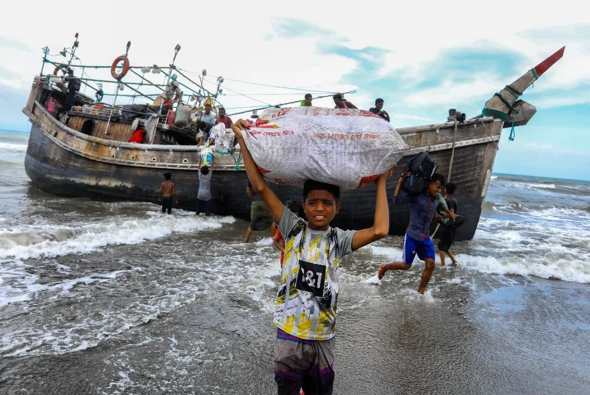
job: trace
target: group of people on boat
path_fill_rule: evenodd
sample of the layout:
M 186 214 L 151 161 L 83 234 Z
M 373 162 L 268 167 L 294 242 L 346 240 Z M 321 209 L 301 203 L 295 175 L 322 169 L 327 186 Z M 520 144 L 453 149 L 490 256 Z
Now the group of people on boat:
M 336 108 L 346 109 L 345 108 L 357 109 L 358 107 L 349 101 L 344 98 L 344 94 L 338 93 L 332 96 Z M 390 122 L 390 117 L 388 113 L 383 109 L 384 101 L 382 98 L 377 98 L 375 101 L 375 107 L 370 108 L 369 111 L 379 116 L 389 122 Z M 314 97 L 309 93 L 304 96 L 304 100 L 301 100 L 300 105 L 303 106 L 313 106 L 312 102 Z

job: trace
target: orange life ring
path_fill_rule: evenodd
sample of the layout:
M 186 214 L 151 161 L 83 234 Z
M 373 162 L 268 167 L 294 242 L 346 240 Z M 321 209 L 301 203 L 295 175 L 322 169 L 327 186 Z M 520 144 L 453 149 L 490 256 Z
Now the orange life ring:
M 72 72 L 72 70 L 69 66 L 64 64 L 59 64 L 61 65 L 57 65 L 54 70 L 53 75 L 57 76 L 57 73 L 61 70 L 63 71 L 64 75 L 68 75 L 71 70 Z
M 122 55 L 118 57 L 114 60 L 114 61 L 111 68 L 111 74 L 113 78 L 117 80 L 121 80 L 127 73 L 128 72 L 130 67 L 130 63 L 128 58 L 126 55 Z M 121 73 L 117 73 L 116 70 L 117 65 L 121 62 L 122 60 L 123 62 L 123 69 Z

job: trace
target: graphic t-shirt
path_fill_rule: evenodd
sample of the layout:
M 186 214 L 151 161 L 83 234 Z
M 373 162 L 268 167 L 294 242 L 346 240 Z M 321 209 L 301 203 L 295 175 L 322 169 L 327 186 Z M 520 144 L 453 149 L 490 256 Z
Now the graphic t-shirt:
M 352 241 L 355 231 L 346 231 L 336 228 L 329 228 L 325 231 L 315 231 L 310 229 L 305 221 L 285 207 L 279 226 L 280 231 L 285 241 L 285 251 L 280 284 L 275 304 L 274 324 L 283 331 L 299 338 L 309 340 L 331 340 L 335 335 L 335 330 L 338 290 L 339 265 L 342 257 L 352 252 Z

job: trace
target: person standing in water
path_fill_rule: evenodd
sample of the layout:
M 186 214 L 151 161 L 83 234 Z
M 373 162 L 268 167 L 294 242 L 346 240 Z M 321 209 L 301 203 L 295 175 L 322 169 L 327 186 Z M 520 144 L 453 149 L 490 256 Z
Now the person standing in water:
M 456 227 L 449 226 L 449 215 L 441 212 L 437 219 L 439 219 L 443 228 L 442 231 L 442 235 L 439 241 L 438 246 L 439 254 L 441 262 L 441 266 L 445 266 L 445 254 L 451 258 L 453 266 L 457 266 L 457 261 L 450 249 L 454 241 L 456 232 Z M 457 199 L 453 197 L 456 190 L 456 184 L 450 183 L 445 186 L 445 199 L 448 210 L 454 214 L 457 214 L 458 204 Z
M 210 186 L 212 174 L 212 170 L 206 164 L 199 169 L 199 186 L 197 198 L 197 202 L 196 215 L 198 216 L 203 208 L 206 216 L 210 216 L 210 207 L 211 193 Z
M 164 175 L 165 181 L 161 185 L 160 190 L 158 194 L 158 200 L 162 202 L 162 213 L 172 214 L 172 205 L 173 201 L 172 198 L 174 197 L 177 206 L 179 202 L 177 197 L 175 185 L 171 180 L 171 173 L 167 171 Z
M 436 172 L 432 177 L 425 192 L 417 195 L 406 195 L 398 196 L 404 179 L 412 174 L 408 172 L 400 176 L 393 198 L 394 204 L 411 203 L 411 208 L 410 221 L 404 238 L 403 255 L 402 261 L 398 261 L 386 264 L 381 264 L 378 271 L 378 277 L 380 281 L 388 270 L 409 270 L 411 267 L 416 255 L 425 262 L 425 268 L 423 272 L 419 288 L 417 293 L 424 294 L 433 272 L 435 265 L 435 252 L 433 243 L 430 237 L 430 226 L 437 208 L 441 202 L 440 193 L 445 182 L 444 176 Z M 445 211 L 454 222 L 456 216 L 446 208 Z

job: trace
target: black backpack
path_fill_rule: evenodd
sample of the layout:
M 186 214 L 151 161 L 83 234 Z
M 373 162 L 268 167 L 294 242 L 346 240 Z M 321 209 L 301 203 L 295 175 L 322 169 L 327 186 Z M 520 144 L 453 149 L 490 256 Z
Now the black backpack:
M 427 151 L 425 151 L 418 154 L 411 159 L 404 173 L 408 172 L 412 173 L 404 181 L 402 185 L 403 190 L 408 194 L 414 195 L 422 193 L 426 189 L 431 178 L 438 168 L 438 166 L 431 158 Z

